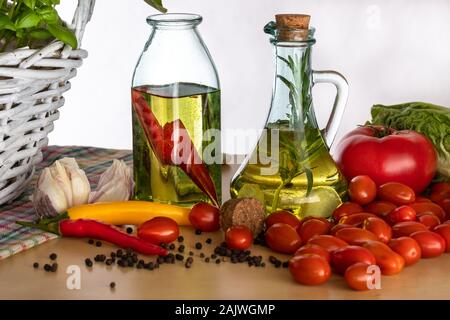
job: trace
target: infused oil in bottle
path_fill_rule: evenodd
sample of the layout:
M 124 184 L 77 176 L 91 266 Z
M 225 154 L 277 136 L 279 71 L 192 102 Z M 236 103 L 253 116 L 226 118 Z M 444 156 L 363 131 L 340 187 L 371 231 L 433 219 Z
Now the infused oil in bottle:
M 139 94 L 146 100 L 147 106 L 155 118 L 161 129 L 173 128 L 176 130 L 166 130 L 170 135 L 152 138 L 151 134 L 146 134 L 141 117 L 134 106 L 133 111 L 133 135 L 134 147 L 133 151 L 135 182 L 135 198 L 141 200 L 147 200 L 185 205 L 191 205 L 200 201 L 209 201 L 208 196 L 195 181 L 198 175 L 204 174 L 210 177 L 217 194 L 221 193 L 220 165 L 219 161 L 214 161 L 216 152 L 220 153 L 220 142 L 217 137 L 207 136 L 212 130 L 220 130 L 220 90 L 196 84 L 186 83 L 177 83 L 161 86 L 142 86 L 133 88 L 133 95 Z M 183 164 L 171 159 L 166 162 L 165 155 L 158 155 L 157 148 L 166 148 L 172 146 L 170 133 L 181 129 L 170 125 L 180 123 L 186 131 L 183 135 L 183 139 L 189 139 L 192 144 L 193 149 L 188 151 L 197 153 L 200 157 L 201 163 L 193 164 L 198 166 L 199 170 L 183 170 Z M 203 159 L 201 152 L 211 147 L 212 153 L 207 155 L 209 159 Z M 172 157 L 175 150 L 164 149 L 161 153 L 168 152 L 167 157 Z M 150 137 L 154 141 L 148 141 Z M 206 189 L 212 186 L 205 186 Z M 153 135 L 158 133 L 153 131 Z
M 266 25 L 265 32 L 271 35 L 271 42 L 275 48 L 276 71 L 271 108 L 262 134 L 254 150 L 246 159 L 233 178 L 230 191 L 232 197 L 254 196 L 264 203 L 268 214 L 278 210 L 288 210 L 300 217 L 311 216 L 328 217 L 337 206 L 341 204 L 346 192 L 347 182 L 329 153 L 329 148 L 334 138 L 345 107 L 348 93 L 348 86 L 344 78 L 335 71 L 313 71 L 311 67 L 311 54 L 312 46 L 315 42 L 313 28 L 309 28 L 309 16 L 305 15 L 289 14 L 276 16 L 276 22 L 271 22 Z M 323 130 L 319 130 L 314 111 L 312 97 L 312 88 L 314 83 L 327 82 L 336 86 L 337 94 L 335 102 L 327 127 Z

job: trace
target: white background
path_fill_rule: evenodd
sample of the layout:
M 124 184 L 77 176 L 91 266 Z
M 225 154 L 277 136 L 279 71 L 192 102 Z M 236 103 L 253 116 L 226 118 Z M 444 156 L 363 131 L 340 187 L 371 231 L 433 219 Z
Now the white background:
M 350 83 L 350 97 L 338 137 L 370 118 L 370 106 L 375 103 L 391 104 L 419 100 L 450 106 L 450 0 L 387 0 L 381 1 L 347 0 L 165 0 L 165 5 L 173 12 L 192 12 L 201 14 L 205 19 L 199 28 L 218 68 L 222 90 L 222 128 L 258 128 L 263 125 L 269 106 L 273 76 L 273 53 L 267 37 L 261 29 L 277 13 L 309 13 L 312 17 L 311 24 L 316 27 L 317 42 L 313 54 L 313 69 L 332 69 L 341 72 Z M 50 136 L 50 144 L 69 145 L 86 145 L 115 148 L 131 148 L 130 86 L 133 69 L 150 32 L 150 27 L 144 22 L 147 15 L 157 13 L 141 0 L 97 0 L 94 16 L 86 31 L 83 46 L 91 54 L 72 83 L 72 88 L 66 95 L 66 104 L 61 110 L 61 118 L 55 124 L 55 130 Z M 333 100 L 334 90 L 326 85 L 318 85 L 314 90 L 316 112 L 320 123 L 325 123 Z M 63 17 L 69 17 L 75 0 L 63 0 L 61 7 Z M 239 146 L 225 145 L 224 152 L 244 151 Z

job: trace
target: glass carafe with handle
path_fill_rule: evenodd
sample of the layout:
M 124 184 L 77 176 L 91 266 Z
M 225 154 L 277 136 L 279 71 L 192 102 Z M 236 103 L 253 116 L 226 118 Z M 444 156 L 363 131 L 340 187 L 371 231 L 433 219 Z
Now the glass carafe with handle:
M 268 214 L 280 210 L 288 210 L 300 217 L 311 216 L 328 217 L 340 203 L 346 192 L 347 182 L 329 153 L 329 149 L 334 139 L 345 108 L 348 95 L 348 84 L 344 77 L 333 71 L 314 71 L 311 67 L 311 59 L 312 47 L 315 42 L 313 28 L 309 28 L 309 16 L 301 15 L 277 15 L 277 22 L 269 22 L 263 30 L 271 36 L 271 42 L 275 48 L 276 72 L 270 111 L 263 131 L 253 151 L 246 159 L 232 179 L 231 188 L 231 197 L 254 196 L 264 203 Z M 312 88 L 316 83 L 331 83 L 336 87 L 337 93 L 328 123 L 323 130 L 319 129 L 313 107 Z

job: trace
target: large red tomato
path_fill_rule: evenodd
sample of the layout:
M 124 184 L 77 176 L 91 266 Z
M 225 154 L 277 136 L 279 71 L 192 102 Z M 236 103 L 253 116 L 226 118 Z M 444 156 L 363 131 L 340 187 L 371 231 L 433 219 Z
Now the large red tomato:
M 335 159 L 344 174 L 349 180 L 358 175 L 367 175 L 371 177 L 378 186 L 388 182 L 399 182 L 405 184 L 413 189 L 418 194 L 422 192 L 430 183 L 435 174 L 436 168 L 436 152 L 431 142 L 425 137 L 417 132 L 406 130 L 398 131 L 379 126 L 364 126 L 356 129 L 348 133 L 340 142 L 336 150 Z

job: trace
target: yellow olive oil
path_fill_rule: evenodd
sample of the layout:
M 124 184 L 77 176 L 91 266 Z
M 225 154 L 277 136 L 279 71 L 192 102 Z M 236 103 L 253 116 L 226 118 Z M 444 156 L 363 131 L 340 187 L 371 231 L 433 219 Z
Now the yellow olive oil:
M 293 130 L 279 123 L 268 125 L 252 154 L 242 166 L 232 181 L 231 192 L 231 197 L 243 197 L 251 194 L 264 202 L 268 213 L 281 209 L 288 210 L 300 217 L 313 215 L 327 217 L 341 202 L 341 197 L 345 196 L 347 183 L 344 177 L 333 160 L 319 130 L 310 126 L 306 126 L 304 131 Z
M 220 130 L 220 91 L 216 89 L 197 84 L 187 83 L 174 83 L 169 85 L 157 86 L 140 86 L 132 89 L 144 97 L 149 109 L 152 113 L 162 129 L 178 121 L 182 123 L 187 132 L 188 136 L 199 156 L 203 160 L 203 150 L 208 146 L 213 146 L 214 152 L 220 153 L 220 139 L 210 137 L 207 133 L 212 129 Z M 142 121 L 134 108 L 132 108 L 133 126 L 133 151 L 134 165 L 135 199 L 140 200 L 154 201 L 189 206 L 200 201 L 211 201 L 208 197 L 200 188 L 194 176 L 188 176 L 197 173 L 187 172 L 184 167 L 171 163 L 164 163 L 153 148 L 164 145 L 164 152 L 170 152 L 167 146 L 172 146 L 173 142 L 168 141 L 171 137 L 166 135 L 163 139 L 156 139 L 153 144 L 149 142 L 149 136 L 144 130 Z M 220 202 L 221 190 L 221 178 L 220 163 L 204 163 L 206 173 L 211 179 Z

